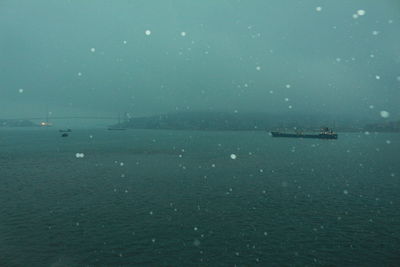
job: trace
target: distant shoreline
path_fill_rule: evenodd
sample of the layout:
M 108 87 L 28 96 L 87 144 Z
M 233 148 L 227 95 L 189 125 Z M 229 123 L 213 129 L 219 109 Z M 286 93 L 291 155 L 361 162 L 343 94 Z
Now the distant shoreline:
M 199 131 L 250 131 L 254 132 L 263 131 L 277 131 L 294 132 L 298 130 L 305 132 L 318 132 L 323 127 L 327 127 L 331 128 L 336 132 L 375 132 L 400 133 L 400 121 L 385 121 L 372 123 L 367 121 L 354 118 L 342 117 L 334 117 L 329 115 L 317 114 L 297 114 L 293 115 L 283 114 L 249 113 L 215 112 L 179 112 L 177 113 L 165 114 L 142 117 L 124 117 L 120 122 L 113 125 L 104 126 L 106 128 L 141 129 L 146 130 L 176 130 Z M 8 120 L 0 119 L 0 128 L 40 128 L 59 129 L 56 125 L 49 127 L 44 127 L 29 120 Z M 84 126 L 77 127 L 84 129 L 89 128 Z M 93 128 L 101 128 L 102 126 L 96 126 Z
M 165 114 L 155 116 L 128 118 L 117 124 L 112 125 L 111 127 L 130 129 L 154 129 L 177 130 L 221 131 L 273 131 L 277 130 L 293 132 L 297 129 L 306 132 L 318 132 L 323 127 L 327 127 L 331 128 L 336 132 L 400 132 L 400 122 L 370 123 L 351 120 L 342 120 L 336 124 L 336 120 L 319 114 L 278 115 L 274 115 L 261 113 L 243 113 L 209 112 L 183 112 L 179 113 Z

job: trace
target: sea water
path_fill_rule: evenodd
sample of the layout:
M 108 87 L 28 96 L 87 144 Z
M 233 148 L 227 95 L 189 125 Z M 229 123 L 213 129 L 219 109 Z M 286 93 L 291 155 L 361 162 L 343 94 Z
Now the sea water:
M 395 266 L 400 264 L 400 138 L 398 134 L 339 133 L 339 140 L 274 138 L 265 132 L 219 132 L 146 130 L 108 131 L 100 129 L 74 131 L 64 138 L 54 128 L 29 130 L 0 130 L 0 266 L 283 266 Z

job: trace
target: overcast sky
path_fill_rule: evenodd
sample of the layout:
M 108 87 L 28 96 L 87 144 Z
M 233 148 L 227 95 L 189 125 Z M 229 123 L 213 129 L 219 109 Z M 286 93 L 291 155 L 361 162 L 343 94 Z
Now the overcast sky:
M 209 110 L 246 112 L 251 111 L 300 113 L 311 112 L 379 118 L 381 110 L 389 111 L 390 119 L 398 119 L 400 114 L 400 0 L 321 0 L 317 1 L 307 0 L 137 0 L 0 0 L 0 118 L 37 116 L 45 114 L 47 106 L 54 116 L 77 115 L 112 115 L 127 111 L 133 116 L 147 115 L 184 110 Z

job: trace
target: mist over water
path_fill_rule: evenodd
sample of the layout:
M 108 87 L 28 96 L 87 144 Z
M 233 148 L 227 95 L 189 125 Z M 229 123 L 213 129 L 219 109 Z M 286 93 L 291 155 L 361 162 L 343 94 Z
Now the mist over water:
M 400 154 L 400 2 L 396 0 L 253 0 L 159 0 L 92 0 L 0 0 L 0 266 L 343 266 L 398 266 L 400 262 Z
M 1 104 L 0 117 L 33 117 L 46 115 L 46 106 L 53 116 L 95 115 L 108 116 L 124 112 L 137 116 L 193 110 L 202 111 L 297 113 L 322 113 L 363 118 L 378 118 L 381 110 L 389 111 L 391 115 L 399 117 L 400 77 L 399 68 L 400 18 L 398 1 L 288 1 L 184 1 L 45 1 L 18 1 L 4 0 L 0 7 L 0 66 L 2 79 L 0 84 Z

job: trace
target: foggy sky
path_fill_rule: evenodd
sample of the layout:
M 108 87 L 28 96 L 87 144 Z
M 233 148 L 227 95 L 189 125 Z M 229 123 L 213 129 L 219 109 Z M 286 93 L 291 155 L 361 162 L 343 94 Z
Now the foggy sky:
M 338 0 L 334 1 L 266 0 L 238 1 L 218 0 L 116 0 L 0 0 L 0 118 L 43 116 L 47 108 L 55 116 L 78 115 L 113 115 L 127 111 L 133 116 L 147 115 L 186 110 L 209 110 L 246 112 L 250 111 L 302 113 L 313 112 L 376 118 L 382 109 L 391 113 L 390 119 L 399 119 L 400 113 L 400 2 L 396 0 Z M 358 10 L 365 10 L 365 15 L 353 18 Z M 146 30 L 152 31 L 150 35 L 145 34 Z

